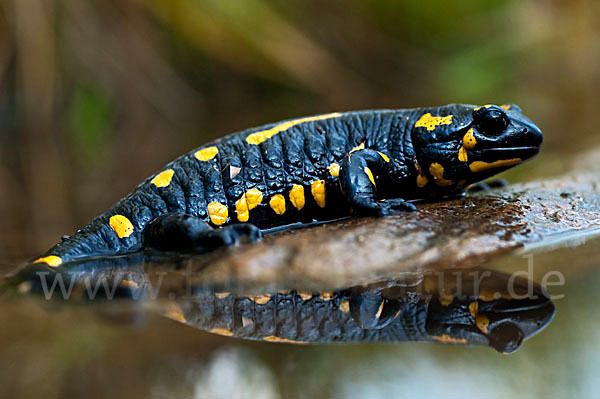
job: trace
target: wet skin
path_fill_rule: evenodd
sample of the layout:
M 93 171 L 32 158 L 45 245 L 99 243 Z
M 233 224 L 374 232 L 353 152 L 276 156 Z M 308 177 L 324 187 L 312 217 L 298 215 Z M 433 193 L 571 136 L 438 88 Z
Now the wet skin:
M 275 123 L 232 134 L 182 156 L 148 179 L 108 211 L 34 261 L 56 267 L 65 262 L 96 255 L 129 253 L 145 249 L 161 251 L 202 253 L 220 247 L 234 245 L 242 240 L 254 241 L 260 239 L 263 230 L 298 223 L 333 220 L 350 215 L 372 215 L 385 216 L 404 211 L 417 211 L 411 200 L 441 198 L 462 192 L 465 187 L 523 162 L 538 153 L 543 139 L 541 131 L 514 106 L 477 106 L 456 104 L 433 108 L 365 111 L 328 114 Z

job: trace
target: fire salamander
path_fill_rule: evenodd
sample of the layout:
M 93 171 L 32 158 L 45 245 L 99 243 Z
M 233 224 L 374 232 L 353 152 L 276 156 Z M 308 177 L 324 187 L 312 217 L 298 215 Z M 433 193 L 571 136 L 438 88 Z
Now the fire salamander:
M 200 252 L 234 244 L 244 237 L 250 241 L 258 240 L 266 229 L 298 223 L 333 220 L 350 215 L 385 215 L 418 209 L 409 200 L 444 197 L 461 192 L 465 187 L 519 164 L 538 153 L 543 139 L 542 132 L 513 105 L 499 106 L 448 105 L 432 108 L 393 110 L 375 110 L 327 114 L 279 122 L 235 133 L 199 148 L 169 163 L 105 213 L 34 261 L 56 267 L 68 261 L 95 255 L 128 253 L 145 249 L 181 252 Z
M 459 345 L 485 345 L 503 353 L 511 353 L 517 350 L 524 341 L 538 333 L 548 325 L 554 314 L 554 306 L 537 284 L 528 292 L 527 281 L 521 281 L 513 286 L 516 296 L 508 291 L 510 275 L 487 271 L 488 275 L 478 290 L 474 284 L 481 284 L 468 277 L 462 279 L 461 293 L 448 293 L 436 287 L 431 289 L 442 274 L 447 281 L 456 281 L 456 272 L 426 276 L 418 285 L 408 287 L 401 282 L 391 281 L 330 292 L 315 293 L 296 290 L 257 295 L 238 295 L 228 292 L 217 292 L 205 289 L 196 291 L 193 297 L 187 297 L 166 307 L 163 314 L 176 321 L 216 334 L 246 339 L 299 344 L 420 341 Z M 488 283 L 494 283 L 495 287 L 490 288 Z

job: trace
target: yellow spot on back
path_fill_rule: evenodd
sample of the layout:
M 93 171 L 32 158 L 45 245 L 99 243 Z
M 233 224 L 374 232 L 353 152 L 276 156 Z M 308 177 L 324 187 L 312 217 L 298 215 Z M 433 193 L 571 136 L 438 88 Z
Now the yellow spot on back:
M 383 300 L 382 300 L 377 312 L 375 316 L 376 319 L 379 319 L 381 316 L 384 306 L 385 301 Z
M 427 177 L 423 175 L 419 175 L 417 178 L 417 186 L 421 188 L 422 188 L 428 184 L 428 179 Z
M 254 296 L 247 297 L 258 304 L 266 304 L 271 299 L 270 295 L 266 294 L 263 294 Z
M 208 161 L 214 158 L 218 153 L 219 152 L 217 147 L 216 146 L 212 146 L 200 150 L 195 153 L 194 156 L 200 161 Z
M 237 217 L 240 222 L 247 222 L 249 219 L 249 211 L 255 208 L 262 202 L 263 198 L 262 192 L 257 189 L 250 189 L 235 202 Z
M 478 302 L 474 301 L 476 302 L 472 302 L 469 306 L 469 310 L 470 312 L 473 317 L 476 317 L 478 312 Z
M 439 301 L 442 306 L 448 306 L 452 303 L 454 299 L 453 296 L 449 295 L 445 295 L 441 294 L 439 297 Z
M 245 195 L 242 195 L 236 202 L 235 204 L 237 216 L 238 221 L 243 222 L 247 222 L 249 219 L 249 211 L 247 202 L 246 197 Z
M 43 257 L 35 260 L 33 263 L 45 263 L 50 266 L 52 267 L 56 267 L 62 264 L 62 260 L 60 257 L 53 255 L 48 255 L 50 256 Z
M 332 163 L 329 167 L 329 172 L 331 176 L 335 177 L 339 177 L 340 167 L 340 165 L 336 163 Z
M 506 111 L 509 111 L 511 109 L 511 105 L 509 105 L 503 104 L 505 105 L 500 105 L 500 108 Z
M 270 198 L 269 204 L 270 206 L 276 214 L 281 215 L 285 213 L 286 209 L 285 199 L 283 195 L 279 194 L 277 194 Z
M 458 157 L 459 161 L 463 162 L 467 162 L 468 160 L 468 156 L 467 151 L 464 146 L 461 146 L 459 150 Z
M 290 191 L 289 196 L 291 202 L 294 207 L 298 210 L 300 210 L 304 208 L 305 202 L 304 187 L 301 185 L 294 185 Z
M 341 302 L 339 309 L 344 313 L 348 313 L 350 309 L 350 305 L 348 300 L 345 300 Z
M 214 201 L 214 202 L 209 203 L 207 207 L 210 219 L 213 224 L 218 225 L 222 225 L 227 221 L 228 217 L 228 208 L 224 205 L 218 202 Z
M 383 158 L 385 162 L 389 162 L 390 160 L 388 156 L 378 151 L 376 152 Z
M 165 311 L 164 316 L 172 320 L 182 323 L 186 323 L 187 321 L 185 317 L 182 312 L 181 308 L 177 304 L 173 303 L 170 303 L 167 308 L 166 313 Z
M 297 291 L 297 293 L 301 298 L 304 301 L 310 300 L 312 297 L 313 296 L 311 292 L 303 291 Z
M 222 299 L 227 297 L 231 295 L 231 293 L 229 292 L 217 292 L 216 294 L 215 292 L 215 297 Z
M 484 333 L 486 334 L 488 333 L 489 319 L 484 315 L 477 315 L 476 318 L 476 324 L 479 329 L 480 330 Z
M 459 338 L 453 338 L 446 334 L 444 334 L 440 336 L 432 336 L 433 339 L 438 342 L 445 344 L 464 344 L 468 343 L 466 338 L 462 338 L 458 339 Z
M 444 167 L 440 164 L 436 162 L 435 162 L 430 165 L 429 171 L 431 175 L 435 180 L 436 185 L 443 187 L 445 187 L 453 185 L 454 183 L 453 181 L 445 179 L 444 176 Z
M 253 133 L 247 136 L 246 140 L 249 144 L 258 145 L 263 142 L 277 134 L 285 131 L 296 125 L 303 123 L 339 117 L 342 113 L 331 113 L 327 114 L 302 118 L 286 122 L 281 123 L 269 129 Z
M 273 336 L 268 336 L 263 338 L 265 341 L 272 342 L 286 343 L 299 344 L 304 344 L 308 343 L 303 341 L 299 341 Z
M 476 138 L 474 136 L 474 132 L 472 128 L 467 131 L 467 132 L 463 138 L 462 143 L 463 141 L 463 147 L 468 150 L 472 149 L 476 146 L 477 142 Z
M 128 237 L 133 233 L 134 229 L 132 224 L 129 219 L 122 215 L 113 215 L 109 220 L 110 227 L 114 230 L 119 238 L 123 238 Z
M 320 298 L 326 301 L 332 300 L 333 298 L 333 292 L 320 292 Z
M 120 284 L 120 286 L 124 288 L 128 288 L 134 290 L 138 288 L 139 288 L 139 284 L 136 282 L 131 280 L 123 279 Z
M 375 180 L 371 170 L 367 167 L 364 167 L 364 171 L 367 175 L 369 179 L 374 186 L 376 186 Z
M 437 126 L 444 125 L 448 125 L 452 123 L 453 116 L 451 115 L 444 117 L 439 117 L 433 116 L 429 113 L 425 113 L 427 114 L 422 115 L 419 120 L 415 123 L 414 127 L 424 127 L 429 131 L 433 131 Z
M 216 334 L 224 336 L 232 336 L 233 334 L 233 332 L 227 329 L 223 328 L 214 328 L 210 330 L 210 333 Z
M 254 209 L 257 205 L 261 203 L 263 199 L 263 195 L 261 191 L 257 189 L 251 189 L 247 191 L 245 195 L 247 200 L 248 208 L 250 210 Z
M 151 183 L 160 188 L 162 187 L 166 187 L 170 185 L 172 178 L 174 174 L 174 170 L 170 169 L 168 169 L 156 175 L 151 181 Z
M 325 193 L 325 184 L 324 180 L 316 180 L 311 183 L 311 192 L 315 201 L 319 207 L 324 208 L 326 204 Z
M 471 171 L 475 173 L 487 170 L 492 168 L 513 166 L 522 162 L 522 158 L 513 158 L 515 159 L 503 160 L 499 160 L 491 163 L 480 161 L 475 161 L 469 165 Z
M 364 142 L 360 144 L 352 149 L 349 153 L 350 153 L 360 150 L 365 149 L 365 144 Z

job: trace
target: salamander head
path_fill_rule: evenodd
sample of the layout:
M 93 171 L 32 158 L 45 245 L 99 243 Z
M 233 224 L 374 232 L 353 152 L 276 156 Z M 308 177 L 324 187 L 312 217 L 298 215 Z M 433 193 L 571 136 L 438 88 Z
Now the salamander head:
M 441 107 L 421 110 L 421 114 L 417 119 L 412 130 L 412 141 L 416 157 L 416 167 L 421 172 L 416 182 L 418 189 L 441 194 L 460 189 L 466 185 L 482 180 L 516 165 L 534 156 L 539 152 L 543 139 L 541 130 L 521 113 L 520 108 L 514 105 L 497 106 L 493 105 L 478 106 L 470 105 L 448 105 Z

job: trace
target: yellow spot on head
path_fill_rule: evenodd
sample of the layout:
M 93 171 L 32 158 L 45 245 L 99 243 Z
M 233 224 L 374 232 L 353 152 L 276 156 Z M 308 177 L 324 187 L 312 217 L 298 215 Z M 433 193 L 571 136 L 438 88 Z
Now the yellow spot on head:
M 243 222 L 247 222 L 249 219 L 249 211 L 247 203 L 246 196 L 242 195 L 236 202 L 235 204 L 237 216 L 238 221 Z
M 453 302 L 454 298 L 453 296 L 449 295 L 440 295 L 439 297 L 439 301 L 442 306 L 448 306 Z
M 215 201 L 208 204 L 207 208 L 211 222 L 216 225 L 222 225 L 227 221 L 228 217 L 228 208 L 224 205 L 220 203 Z
M 109 220 L 110 227 L 114 230 L 119 238 L 123 238 L 128 237 L 133 233 L 134 229 L 132 224 L 129 219 L 122 215 L 113 215 Z
M 250 299 L 256 303 L 259 304 L 266 304 L 271 299 L 270 295 L 266 294 L 260 294 L 262 295 L 250 296 L 249 299 Z
M 471 172 L 475 173 L 487 170 L 492 168 L 503 167 L 507 167 L 511 166 L 516 165 L 522 162 L 522 158 L 515 158 L 513 159 L 503 160 L 499 160 L 491 163 L 480 161 L 475 161 L 469 165 Z
M 388 156 L 378 151 L 376 152 L 383 158 L 385 162 L 390 162 L 390 160 Z
M 216 146 L 212 146 L 200 150 L 196 152 L 195 152 L 194 156 L 200 161 L 208 161 L 214 158 L 218 153 L 219 152 L 217 147 Z
M 339 177 L 340 165 L 336 163 L 332 163 L 329 167 L 329 172 L 331 176 L 335 177 Z
M 509 111 L 511 109 L 511 105 L 509 105 L 503 104 L 505 105 L 500 105 L 500 108 L 506 111 Z
M 348 313 L 350 309 L 350 305 L 348 300 L 343 300 L 345 301 L 342 301 L 339 308 L 344 313 Z
M 229 292 L 217 292 L 216 294 L 215 292 L 215 297 L 222 299 L 227 297 L 231 295 L 231 293 Z
M 270 198 L 269 204 L 270 206 L 276 214 L 281 215 L 285 213 L 286 209 L 285 199 L 283 195 L 279 194 L 277 194 Z
M 299 341 L 273 336 L 268 336 L 263 338 L 265 341 L 272 342 L 286 343 L 299 344 L 304 344 L 308 343 L 303 341 Z
M 365 144 L 364 142 L 355 147 L 350 151 L 350 153 L 360 150 L 365 149 Z
M 459 338 L 453 338 L 446 334 L 444 334 L 440 336 L 432 336 L 433 339 L 438 342 L 445 344 L 464 344 L 468 343 L 466 338 L 462 338 L 458 339 Z
M 371 170 L 367 167 L 364 167 L 364 171 L 373 185 L 376 186 L 375 180 Z
M 315 201 L 319 207 L 324 208 L 326 204 L 325 193 L 325 184 L 324 180 L 316 180 L 311 183 L 311 192 Z
M 261 203 L 263 199 L 263 195 L 261 191 L 257 189 L 251 189 L 247 191 L 245 195 L 247 200 L 249 210 L 255 209 L 257 205 Z
M 281 290 L 277 292 L 282 295 L 286 295 L 290 294 L 291 290 Z
M 440 164 L 436 162 L 435 162 L 430 165 L 429 171 L 431 175 L 435 180 L 436 185 L 443 187 L 445 187 L 453 185 L 454 183 L 453 181 L 445 179 L 444 176 L 444 167 Z
M 487 104 L 482 106 L 481 106 L 474 109 L 475 111 L 479 110 L 483 108 L 488 108 L 492 106 L 492 104 Z
M 224 336 L 232 336 L 233 334 L 233 332 L 227 329 L 223 328 L 214 328 L 210 330 L 210 333 L 216 334 Z
M 281 123 L 269 129 L 253 133 L 247 136 L 246 140 L 249 144 L 258 145 L 263 142 L 277 134 L 287 130 L 294 126 L 302 123 L 333 118 L 341 116 L 341 113 L 332 113 L 328 114 L 309 117 L 302 118 L 286 122 Z
M 476 146 L 477 142 L 477 141 L 474 136 L 474 132 L 472 128 L 467 131 L 467 132 L 463 138 L 462 143 L 463 141 L 463 147 L 468 150 L 472 149 Z
M 170 185 L 172 178 L 174 174 L 174 170 L 172 169 L 168 169 L 156 175 L 151 181 L 151 183 L 160 188 L 162 187 L 166 187 Z
M 385 300 L 382 300 L 377 312 L 375 316 L 376 319 L 379 319 L 381 316 L 384 306 Z
M 424 127 L 429 131 L 433 131 L 437 126 L 444 125 L 448 125 L 452 123 L 453 116 L 451 115 L 444 117 L 434 117 L 429 113 L 425 113 L 427 114 L 422 115 L 419 120 L 415 123 L 414 127 Z
M 332 300 L 333 298 L 333 292 L 320 292 L 320 298 L 326 301 Z
M 52 267 L 56 267 L 62 264 L 62 259 L 57 256 L 51 255 L 49 256 L 43 257 L 35 260 L 33 263 L 46 263 L 47 265 Z
M 301 298 L 304 301 L 310 300 L 312 297 L 313 296 L 311 292 L 303 291 L 297 291 L 297 293 Z
M 478 302 L 476 301 L 474 302 L 472 302 L 469 306 L 469 310 L 472 316 L 475 317 L 477 316 L 478 310 Z
M 484 315 L 477 315 L 475 321 L 477 326 L 482 332 L 486 334 L 488 333 L 489 319 Z
M 458 157 L 459 161 L 463 162 L 467 162 L 468 160 L 468 156 L 467 151 L 464 146 L 461 146 L 459 150 Z
M 305 202 L 304 187 L 301 185 L 294 185 L 290 191 L 289 196 L 291 202 L 294 207 L 298 210 L 300 210 L 304 208 Z
M 426 175 L 420 174 L 417 177 L 417 185 L 419 188 L 423 188 L 424 187 L 428 184 L 429 180 Z

